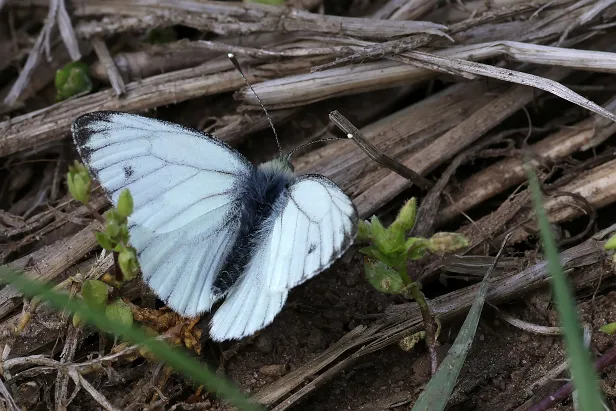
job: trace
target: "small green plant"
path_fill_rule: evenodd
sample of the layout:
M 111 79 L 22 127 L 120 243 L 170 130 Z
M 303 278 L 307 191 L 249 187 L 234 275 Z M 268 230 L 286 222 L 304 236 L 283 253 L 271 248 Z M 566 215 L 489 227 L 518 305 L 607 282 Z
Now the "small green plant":
M 367 279 L 374 288 L 381 292 L 400 295 L 416 300 L 422 312 L 430 345 L 430 339 L 434 340 L 436 336 L 432 328 L 433 316 L 422 292 L 420 284 L 412 280 L 407 271 L 407 261 L 412 260 L 417 260 L 429 253 L 443 253 L 456 251 L 467 246 L 469 242 L 462 236 L 455 233 L 438 233 L 430 238 L 416 237 L 407 237 L 406 233 L 415 226 L 417 204 L 415 199 L 410 199 L 401 209 L 396 219 L 389 227 L 385 228 L 378 218 L 374 216 L 368 221 L 360 220 L 358 230 L 358 241 L 370 243 L 359 251 L 365 255 L 364 262 L 364 268 Z M 408 349 L 417 341 L 417 335 L 411 335 L 401 342 L 401 347 Z
M 135 249 L 129 245 L 128 218 L 133 213 L 133 200 L 128 188 L 122 191 L 118 199 L 117 207 L 109 209 L 102 216 L 88 203 L 91 195 L 92 183 L 89 173 L 84 165 L 76 161 L 69 168 L 67 176 L 67 183 L 69 191 L 75 199 L 85 205 L 96 218 L 104 224 L 104 230 L 95 232 L 97 241 L 101 247 L 116 254 L 118 264 L 122 274 L 120 278 L 116 276 L 117 281 L 129 281 L 137 275 L 139 268 Z
M 92 90 L 93 86 L 92 82 L 89 76 L 89 71 L 88 67 L 85 63 L 78 61 L 68 63 L 60 69 L 56 70 L 55 80 L 56 92 L 56 100 L 59 101 L 65 100 L 76 95 L 84 94 L 88 93 Z
M 102 248 L 113 253 L 116 264 L 116 279 L 107 279 L 106 282 L 117 288 L 121 287 L 123 282 L 131 280 L 136 276 L 139 270 L 135 249 L 129 245 L 128 218 L 133 213 L 133 199 L 128 189 L 123 190 L 118 198 L 117 207 L 109 209 L 101 216 L 89 203 L 92 187 L 92 181 L 86 168 L 83 164 L 76 161 L 69 168 L 67 176 L 67 185 L 70 193 L 78 201 L 85 205 L 94 216 L 104 224 L 104 229 L 95 233 L 97 241 Z M 130 325 L 134 321 L 130 307 L 120 299 L 116 298 L 109 302 L 109 289 L 107 283 L 97 280 L 85 280 L 82 285 L 81 290 L 82 298 L 85 304 L 93 308 L 104 310 L 108 318 L 117 323 Z M 73 323 L 76 327 L 82 324 L 82 319 L 76 314 L 73 318 Z

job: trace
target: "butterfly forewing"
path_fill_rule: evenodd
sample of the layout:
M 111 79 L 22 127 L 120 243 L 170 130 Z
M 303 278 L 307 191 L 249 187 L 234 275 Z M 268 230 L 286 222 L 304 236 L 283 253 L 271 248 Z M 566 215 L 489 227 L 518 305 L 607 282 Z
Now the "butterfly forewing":
M 239 228 L 239 204 L 237 185 L 242 183 L 253 168 L 241 155 L 218 140 L 202 133 L 170 123 L 130 114 L 115 112 L 94 112 L 78 118 L 73 125 L 73 135 L 78 150 L 87 166 L 116 204 L 121 190 L 128 187 L 134 200 L 134 211 L 129 220 L 131 243 L 136 248 L 144 279 L 171 308 L 186 316 L 193 316 L 208 310 L 219 296 L 213 294 L 211 285 L 234 244 Z
M 243 275 L 229 293 L 225 301 L 212 318 L 210 334 L 215 341 L 247 336 L 271 323 L 286 301 L 288 290 L 314 276 L 328 267 L 347 250 L 356 235 L 357 223 L 357 213 L 352 201 L 331 181 L 320 175 L 300 176 L 273 208 L 274 212 L 264 227 L 261 240 Z

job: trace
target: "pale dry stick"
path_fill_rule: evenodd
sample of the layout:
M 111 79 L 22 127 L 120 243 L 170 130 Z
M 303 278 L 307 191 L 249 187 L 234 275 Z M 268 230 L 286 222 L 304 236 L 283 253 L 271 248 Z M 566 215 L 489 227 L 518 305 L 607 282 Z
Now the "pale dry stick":
M 561 85 L 511 72 L 485 65 L 475 64 L 467 60 L 479 60 L 507 55 L 522 62 L 568 67 L 573 65 L 576 69 L 612 73 L 616 72 L 616 53 L 570 49 L 564 49 L 513 42 L 489 42 L 475 45 L 453 47 L 437 51 L 430 55 L 422 54 L 422 61 L 435 67 L 450 69 L 457 73 L 466 72 L 475 75 L 493 75 L 507 82 L 520 82 L 531 86 L 540 85 L 545 86 L 551 92 L 563 94 L 566 98 L 577 99 L 580 103 L 588 104 L 587 100 L 573 94 L 570 90 Z M 355 94 L 376 89 L 416 83 L 436 75 L 434 71 L 400 64 L 387 60 L 367 62 L 357 65 L 329 69 L 308 74 L 300 74 L 254 84 L 253 87 L 268 107 L 289 107 L 343 95 Z M 237 92 L 237 98 L 248 104 L 258 105 L 256 99 L 246 87 Z M 416 61 L 420 58 L 418 53 Z
M 492 93 L 502 93 L 504 88 L 496 87 L 484 82 L 468 84 L 456 84 L 436 93 L 429 97 L 400 110 L 364 127 L 360 131 L 366 138 L 381 151 L 397 161 L 416 151 L 420 150 L 467 118 L 469 114 L 480 109 L 493 100 Z M 379 165 L 366 156 L 359 147 L 347 140 L 333 142 L 296 158 L 294 163 L 299 173 L 318 173 L 330 177 L 354 198 L 362 191 L 364 186 L 359 184 L 369 175 L 371 180 L 365 183 L 367 187 L 379 180 L 388 170 L 379 170 Z M 444 112 L 449 114 L 444 117 L 437 114 Z M 409 168 L 415 168 L 414 163 Z
M 125 84 L 103 39 L 96 37 L 91 40 L 91 42 L 94 50 L 99 60 L 105 68 L 108 79 L 117 97 L 122 95 L 126 92 L 126 88 Z
M 470 114 L 456 126 L 442 135 L 427 146 L 403 158 L 396 158 L 402 163 L 413 168 L 417 173 L 424 174 L 432 170 L 464 149 L 522 107 L 532 101 L 536 96 L 535 89 L 523 86 L 513 86 L 509 90 L 494 98 L 482 108 Z M 367 176 L 356 183 L 359 192 L 354 200 L 360 215 L 365 217 L 370 215 L 409 186 L 408 182 L 391 172 L 375 181 L 373 177 Z M 553 69 L 545 73 L 546 78 L 561 79 L 569 72 L 565 70 Z
M 346 133 L 348 138 L 352 140 L 372 159 L 378 163 L 386 167 L 425 190 L 430 189 L 434 184 L 407 167 L 397 162 L 378 150 L 375 146 L 370 143 L 356 127 L 336 110 L 329 114 L 330 120 Z
M 106 398 L 106 397 L 97 390 L 78 372 L 74 369 L 69 369 L 68 374 L 72 378 L 76 385 L 84 388 L 105 410 L 110 411 L 120 411 L 112 405 Z
M 25 270 L 25 275 L 38 281 L 51 281 L 82 258 L 87 253 L 95 249 L 98 245 L 94 233 L 97 230 L 101 230 L 102 226 L 97 220 L 70 238 L 59 240 L 57 242 L 9 264 L 11 268 Z M 21 301 L 18 297 L 22 294 L 9 286 L 7 286 L 0 291 L 0 318 L 3 318 L 12 311 L 19 308 Z
M 439 211 L 438 224 L 443 225 L 460 214 L 515 185 L 526 181 L 526 176 L 521 159 L 515 158 L 508 158 L 497 162 L 482 170 L 460 183 L 459 188 L 452 196 L 451 204 Z M 557 162 L 577 151 L 584 149 L 599 136 L 610 136 L 616 133 L 616 124 L 610 121 L 599 123 L 591 118 L 582 121 L 570 127 L 564 128 L 536 143 L 529 148 L 536 158 L 549 162 Z M 616 112 L 616 98 L 613 98 L 603 107 L 611 112 Z M 537 165 L 536 160 L 532 161 Z
M 392 307 L 384 318 L 367 328 L 353 330 L 322 354 L 262 389 L 252 397 L 255 401 L 267 405 L 275 404 L 297 387 L 303 387 L 290 397 L 281 402 L 278 409 L 282 410 L 299 401 L 312 392 L 326 381 L 334 377 L 363 356 L 377 351 L 397 342 L 404 336 L 417 331 L 422 327 L 421 315 L 416 303 L 404 303 Z M 544 261 L 517 273 L 507 274 L 491 280 L 490 289 L 487 301 L 498 303 L 517 298 L 540 286 L 547 285 L 550 277 Z M 479 285 L 473 285 L 431 300 L 431 306 L 440 319 L 445 323 L 465 313 L 470 307 L 476 295 Z M 572 266 L 578 267 L 595 263 L 602 258 L 602 248 L 593 239 L 561 253 L 561 260 L 566 269 Z M 599 279 L 600 273 L 596 270 L 589 270 L 583 284 Z M 327 367 L 331 367 L 321 375 L 317 373 Z M 332 356 L 330 351 L 336 351 L 336 355 Z
M 502 320 L 515 327 L 521 330 L 531 333 L 541 335 L 548 335 L 553 336 L 562 334 L 562 329 L 559 327 L 543 326 L 535 324 L 525 321 L 521 320 L 510 315 L 504 311 L 500 310 L 496 307 L 492 307 L 497 310 L 498 315 Z
M 583 174 L 570 183 L 564 186 L 559 188 L 559 192 L 572 193 L 582 196 L 596 209 L 603 207 L 616 202 L 616 160 L 613 160 L 594 168 Z M 550 222 L 556 223 L 570 220 L 583 214 L 585 211 L 575 206 L 563 196 L 546 199 L 545 204 Z M 514 231 L 512 242 L 517 243 L 525 240 L 531 233 L 536 231 L 536 223 L 533 222 L 518 228 Z
M 4 399 L 4 403 L 5 403 L 7 407 L 7 411 L 21 411 L 21 409 L 17 404 L 13 398 L 10 392 L 1 379 L 0 382 L 0 396 Z M 0 2 L 0 10 L 2 5 Z
M 57 20 L 58 26 L 62 40 L 68 51 L 73 61 L 77 61 L 81 58 L 81 54 L 77 38 L 65 5 L 65 0 L 58 0 Z
M 527 73 L 459 59 L 453 59 L 441 57 L 433 54 L 414 51 L 405 53 L 403 55 L 390 57 L 392 59 L 413 65 L 415 61 L 432 65 L 446 72 L 452 70 L 466 72 L 471 74 L 489 77 L 505 81 L 533 87 L 546 91 L 616 122 L 616 115 L 612 113 L 600 106 L 576 93 L 570 89 L 556 81 Z M 616 53 L 612 56 L 616 59 Z
M 62 411 L 66 410 L 69 404 L 67 398 L 69 374 L 67 369 L 61 366 L 58 370 L 55 383 L 55 393 L 54 398 L 56 411 Z M 60 358 L 60 363 L 63 365 L 73 362 L 79 339 L 80 329 L 75 327 L 71 324 L 69 324 L 66 334 L 65 343 Z
M 574 19 L 561 35 L 557 43 L 558 46 L 563 43 L 568 35 L 570 31 L 580 26 L 587 24 L 605 10 L 614 4 L 616 0 L 599 0 L 588 10 L 581 15 Z
M 290 33 L 299 31 L 332 34 L 363 38 L 388 39 L 392 37 L 424 32 L 438 34 L 442 34 L 448 27 L 427 21 L 387 21 L 365 18 L 322 15 L 307 12 L 303 10 L 283 8 L 255 3 L 188 2 L 161 3 L 156 0 L 109 0 L 102 2 L 95 0 L 70 0 L 75 15 L 80 16 L 121 15 L 134 17 L 157 16 L 167 26 L 180 24 L 200 30 L 209 31 L 221 35 L 248 34 L 260 32 L 283 32 Z
M 232 91 L 243 85 L 243 80 L 232 67 L 230 61 L 221 58 L 197 67 L 151 77 L 141 81 L 130 82 L 126 86 L 126 93 L 122 99 L 115 99 L 113 90 L 106 90 L 71 100 L 59 103 L 39 111 L 28 113 L 0 123 L 0 157 L 43 144 L 62 139 L 70 130 L 70 126 L 74 119 L 83 114 L 98 110 L 141 111 L 151 108 L 204 96 Z M 288 65 L 284 63 L 278 65 L 278 76 L 296 70 L 291 61 Z M 250 82 L 255 83 L 255 74 L 259 73 L 257 67 L 248 74 Z

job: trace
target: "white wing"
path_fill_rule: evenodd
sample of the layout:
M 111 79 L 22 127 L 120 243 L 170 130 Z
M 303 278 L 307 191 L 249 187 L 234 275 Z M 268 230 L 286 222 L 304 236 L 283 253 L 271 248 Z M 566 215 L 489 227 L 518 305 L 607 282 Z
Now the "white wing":
M 210 336 L 215 340 L 237 339 L 249 335 L 271 323 L 286 301 L 288 290 L 314 276 L 328 267 L 345 252 L 355 238 L 357 225 L 357 213 L 352 201 L 331 181 L 320 175 L 307 175 L 299 178 L 290 186 L 288 195 L 279 198 L 261 236 L 261 245 L 255 252 L 241 277 L 228 293 L 226 299 L 212 318 Z
M 91 172 L 98 180 L 116 204 L 121 191 L 126 187 L 131 191 L 135 209 L 129 220 L 130 241 L 137 251 L 144 279 L 171 308 L 185 316 L 194 316 L 209 309 L 219 296 L 212 293 L 211 286 L 235 241 L 239 226 L 239 214 L 238 188 L 249 174 L 252 166 L 240 154 L 213 137 L 175 124 L 126 113 L 112 112 L 95 112 L 79 117 L 74 123 L 72 129 L 77 149 Z

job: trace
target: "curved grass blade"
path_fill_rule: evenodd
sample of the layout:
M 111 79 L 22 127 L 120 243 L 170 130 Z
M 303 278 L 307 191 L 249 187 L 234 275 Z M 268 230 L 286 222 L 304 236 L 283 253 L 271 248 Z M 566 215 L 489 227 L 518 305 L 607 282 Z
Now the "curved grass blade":
M 52 291 L 49 286 L 27 279 L 25 275 L 5 266 L 0 266 L 0 282 L 10 284 L 29 297 L 37 296 L 43 300 L 48 302 L 57 309 L 66 309 L 73 313 L 77 313 L 80 318 L 104 331 L 118 335 L 134 343 L 142 345 L 157 358 L 166 363 L 176 371 L 181 373 L 194 382 L 206 386 L 210 391 L 218 394 L 230 403 L 242 410 L 251 411 L 263 410 L 259 405 L 252 403 L 233 385 L 217 376 L 202 364 L 173 347 L 161 341 L 149 337 L 139 329 L 110 321 L 106 316 L 104 311 L 93 309 L 80 301 L 70 298 L 66 295 Z

